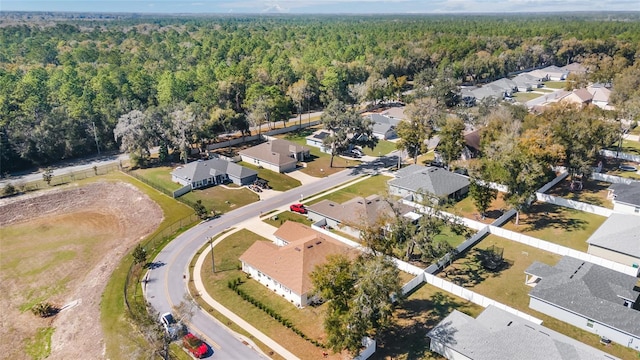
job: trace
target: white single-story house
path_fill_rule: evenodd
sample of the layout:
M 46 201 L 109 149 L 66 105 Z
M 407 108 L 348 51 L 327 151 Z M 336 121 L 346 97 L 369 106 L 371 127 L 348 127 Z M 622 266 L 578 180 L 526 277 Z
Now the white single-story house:
M 613 213 L 607 219 L 587 240 L 588 245 L 588 253 L 606 259 L 637 268 L 640 268 L 640 219 L 636 215 L 628 214 Z
M 640 182 L 633 182 L 629 184 L 618 183 L 620 184 L 612 184 L 608 189 L 608 198 L 612 199 L 614 205 L 613 210 L 620 213 L 629 214 L 640 215 Z
M 640 294 L 636 289 L 638 278 L 588 262 L 576 258 L 565 256 L 554 266 L 534 261 L 525 271 L 526 277 L 525 283 L 534 287 L 529 293 L 530 299 L 529 307 L 586 331 L 596 334 L 624 346 L 640 351 L 640 312 L 638 303 Z
M 451 360 L 552 360 L 586 359 L 593 360 L 613 360 L 617 358 L 562 334 L 490 305 L 475 319 L 461 312 L 454 310 L 431 330 L 427 333 L 430 340 L 430 350 L 435 352 Z
M 282 247 L 267 241 L 257 241 L 248 248 L 240 257 L 243 271 L 262 284 L 298 307 L 304 307 L 314 301 L 315 297 L 310 294 L 313 287 L 310 276 L 317 266 L 324 264 L 328 256 L 341 254 L 351 257 L 355 257 L 357 251 L 334 239 L 297 222 L 287 221 L 273 234 L 281 241 Z
M 532 75 L 529 73 L 523 73 L 518 75 L 512 79 L 516 84 L 518 91 L 523 92 L 532 91 L 532 90 L 543 86 L 543 79 L 539 77 Z
M 382 115 L 378 114 L 371 114 L 370 118 L 373 124 L 372 129 L 372 134 L 377 138 L 381 140 L 388 140 L 397 138 L 397 134 L 396 129 L 398 125 L 402 120 L 396 119 Z
M 587 72 L 587 68 L 580 64 L 581 63 L 574 62 L 560 68 L 560 69 L 569 73 L 569 74 L 573 73 L 574 74 L 586 74 Z
M 361 197 L 356 197 L 341 204 L 328 200 L 324 200 L 306 207 L 308 212 L 307 215 L 314 223 L 337 229 L 354 237 L 358 238 L 362 227 L 374 225 L 382 215 L 390 217 L 394 216 L 394 212 L 391 204 L 378 195 L 373 194 L 365 198 Z M 405 205 L 399 203 L 394 205 L 398 207 L 403 215 L 411 211 L 411 208 Z
M 321 152 L 331 154 L 331 148 L 324 146 L 324 139 L 330 135 L 329 131 L 322 129 L 316 131 L 310 135 L 306 137 L 306 144 L 320 149 Z
M 401 169 L 395 173 L 395 178 L 388 181 L 389 194 L 404 197 L 410 196 L 417 201 L 421 201 L 421 195 L 430 196 L 432 203 L 444 199 L 458 200 L 462 198 L 468 193 L 470 181 L 468 177 L 433 166 L 427 167 L 414 164 Z
M 589 86 L 588 85 L 587 90 L 592 96 L 592 104 L 593 104 L 605 110 L 613 110 L 614 108 L 613 106 L 609 105 L 609 101 L 611 90 L 606 87 L 602 84 L 593 84 Z
M 171 172 L 173 182 L 179 183 L 185 186 L 191 186 L 191 189 L 195 189 L 227 182 L 230 181 L 240 186 L 251 184 L 257 179 L 257 173 L 256 171 L 222 159 L 212 159 L 208 160 L 198 160 L 178 167 Z
M 303 161 L 310 156 L 308 148 L 286 140 L 280 139 L 273 139 L 266 142 L 239 152 L 242 161 L 274 171 L 282 173 L 295 170 L 298 162 Z

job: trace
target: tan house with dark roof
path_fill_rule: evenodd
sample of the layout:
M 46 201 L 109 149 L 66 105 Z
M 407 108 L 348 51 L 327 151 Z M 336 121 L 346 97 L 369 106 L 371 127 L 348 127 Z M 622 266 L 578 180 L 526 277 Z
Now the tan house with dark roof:
M 239 152 L 242 161 L 274 171 L 282 173 L 295 170 L 298 161 L 302 161 L 309 157 L 309 148 L 297 144 L 283 139 L 273 139 L 259 145 L 243 150 Z
M 282 246 L 262 241 L 257 241 L 240 256 L 243 271 L 271 290 L 280 295 L 298 307 L 306 306 L 316 299 L 309 294 L 313 288 L 310 276 L 316 267 L 325 263 L 329 255 L 343 254 L 349 257 L 356 257 L 357 251 L 334 239 L 297 222 L 286 221 L 274 234 Z
M 591 103 L 593 99 L 593 95 L 585 88 L 580 88 L 582 89 L 577 89 L 569 93 L 558 101 L 562 102 L 574 104 L 577 104 L 581 106 L 585 106 Z

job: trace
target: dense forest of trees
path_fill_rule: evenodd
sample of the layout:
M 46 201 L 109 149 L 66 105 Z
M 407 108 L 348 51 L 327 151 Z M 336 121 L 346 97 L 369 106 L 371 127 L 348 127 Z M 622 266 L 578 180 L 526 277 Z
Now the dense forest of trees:
M 139 122 L 135 125 L 147 134 L 149 144 L 168 146 L 182 154 L 185 144 L 202 144 L 215 139 L 217 135 L 232 130 L 246 130 L 250 124 L 281 121 L 304 110 L 321 108 L 334 100 L 350 103 L 366 100 L 376 101 L 397 95 L 407 80 L 419 83 L 438 81 L 437 73 L 447 72 L 457 83 L 477 83 L 501 77 L 511 72 L 552 64 L 563 65 L 575 60 L 610 64 L 595 72 L 605 80 L 615 77 L 615 72 L 634 64 L 640 55 L 640 20 L 636 15 L 616 14 L 591 15 L 425 16 L 370 16 L 348 17 L 310 16 L 158 18 L 149 17 L 111 20 L 71 20 L 47 22 L 3 23 L 0 32 L 0 174 L 27 167 L 119 148 L 125 136 L 114 137 L 114 130 L 123 116 Z M 379 91 L 381 84 L 389 91 Z

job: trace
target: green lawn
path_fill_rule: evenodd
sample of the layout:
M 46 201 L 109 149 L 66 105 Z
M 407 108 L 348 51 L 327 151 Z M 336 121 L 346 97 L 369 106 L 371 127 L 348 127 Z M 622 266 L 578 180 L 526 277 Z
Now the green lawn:
M 482 222 L 486 224 L 490 224 L 503 214 L 503 209 L 508 208 L 502 197 L 502 193 L 498 193 L 497 197 L 491 204 L 487 210 L 483 220 L 475 205 L 471 196 L 467 196 L 463 199 L 453 204 L 448 206 L 445 210 L 456 215 L 471 219 L 477 221 Z
M 513 95 L 513 96 L 517 101 L 523 103 L 539 97 L 543 95 L 535 93 L 527 92 L 518 92 Z
M 214 210 L 219 213 L 224 213 L 254 202 L 259 201 L 259 196 L 255 193 L 246 188 L 225 188 L 221 186 L 215 186 L 207 188 L 194 190 L 182 196 L 183 199 L 194 203 L 198 200 L 202 200 L 202 203 L 208 211 Z
M 376 175 L 364 180 L 360 181 L 344 188 L 330 193 L 319 198 L 309 202 L 308 204 L 313 204 L 325 199 L 337 202 L 338 203 L 342 203 L 358 196 L 365 197 L 375 194 L 384 195 L 387 191 L 387 181 L 391 179 L 391 177 L 380 175 Z
M 280 227 L 284 222 L 288 221 L 293 221 L 301 223 L 310 226 L 311 222 L 307 219 L 306 215 L 304 215 L 287 210 L 282 212 L 272 214 L 262 220 L 266 223 L 276 227 Z
M 425 154 L 419 155 L 417 161 L 418 164 L 421 165 L 426 165 L 432 161 L 436 160 L 435 159 L 435 152 L 432 150 Z
M 173 167 L 163 166 L 151 168 L 143 169 L 139 169 L 132 171 L 135 174 L 149 181 L 149 182 L 167 190 L 167 191 L 172 192 L 183 187 L 183 185 L 176 183 L 171 180 L 171 171 L 173 171 Z
M 632 359 L 637 356 L 637 352 L 628 348 L 615 344 L 604 348 L 599 343 L 600 339 L 598 335 L 592 334 L 529 308 L 529 298 L 528 294 L 531 288 L 525 284 L 525 277 L 524 270 L 536 261 L 550 265 L 554 265 L 560 260 L 561 256 L 492 235 L 489 235 L 438 275 L 454 283 L 463 284 L 471 290 L 543 320 L 544 326 L 618 357 L 625 359 Z M 481 253 L 492 245 L 503 250 L 503 256 L 507 263 L 502 270 L 494 271 L 484 269 L 480 263 L 479 258 Z
M 555 90 L 542 88 L 536 88 L 532 90 L 535 91 L 546 93 L 551 93 L 555 92 Z
M 544 86 L 549 88 L 556 89 L 564 89 L 566 85 L 566 81 L 548 81 L 544 83 Z
M 515 217 L 503 226 L 506 229 L 519 232 L 534 237 L 577 250 L 586 252 L 588 247 L 586 241 L 593 233 L 606 219 L 605 217 L 573 209 L 546 203 L 536 202 L 531 207 L 527 213 L 520 213 L 520 224 L 515 226 Z
M 634 155 L 640 155 L 640 142 L 633 140 L 623 139 L 622 146 L 619 151 L 626 153 Z M 616 141 L 616 142 L 607 148 L 612 151 L 617 151 L 618 149 L 619 142 Z
M 302 309 L 299 309 L 254 280 L 247 278 L 246 274 L 239 270 L 240 264 L 238 257 L 256 241 L 269 241 L 248 230 L 241 230 L 226 238 L 214 248 L 217 273 L 212 273 L 210 267 L 202 267 L 202 273 L 203 281 L 208 294 L 232 311 L 243 318 L 268 336 L 277 341 L 302 359 L 315 359 L 323 350 L 316 347 L 270 317 L 263 311 L 246 301 L 226 286 L 232 279 L 241 278 L 244 282 L 240 287 L 255 298 L 266 304 L 282 316 L 288 319 L 307 336 L 324 342 L 324 332 L 321 326 L 326 305 L 318 307 L 309 306 Z M 210 263 L 210 256 L 204 263 Z
M 285 174 L 279 173 L 263 168 L 259 168 L 253 164 L 249 164 L 245 162 L 239 162 L 238 164 L 245 167 L 252 169 L 258 172 L 258 177 L 267 181 L 269 185 L 273 190 L 280 191 L 286 191 L 302 185 L 299 181 Z
M 571 191 L 570 186 L 571 182 L 568 177 L 559 183 L 547 192 L 550 195 L 556 196 L 568 199 L 582 202 L 611 209 L 613 208 L 613 204 L 611 200 L 607 198 L 608 191 L 607 190 L 611 184 L 606 182 L 591 180 L 583 181 L 583 189 L 579 191 Z
M 630 130 L 629 133 L 629 134 L 634 135 L 640 135 L 640 126 L 636 126 L 636 127 Z
M 371 149 L 367 147 L 363 147 L 362 150 L 365 155 L 373 156 L 377 157 L 386 155 L 392 151 L 396 150 L 396 144 L 392 142 L 384 140 L 379 140 L 375 147 Z
M 431 285 L 424 283 L 411 293 L 401 307 L 394 312 L 394 323 L 389 329 L 378 336 L 377 350 L 370 359 L 384 360 L 393 359 L 421 359 L 428 360 L 443 359 L 440 355 L 429 351 L 429 340 L 425 334 L 454 310 L 458 310 L 475 318 L 482 312 L 484 308 L 448 293 Z

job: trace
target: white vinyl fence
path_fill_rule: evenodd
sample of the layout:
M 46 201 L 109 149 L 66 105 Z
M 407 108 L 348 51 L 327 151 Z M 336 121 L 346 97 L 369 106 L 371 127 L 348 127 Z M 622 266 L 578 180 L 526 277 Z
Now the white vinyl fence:
M 611 157 L 635 162 L 640 163 L 640 156 L 638 155 L 615 151 L 603 149 L 600 152 L 600 154 L 606 157 Z
M 538 192 L 536 195 L 537 200 L 544 202 L 550 203 L 561 206 L 571 208 L 578 210 L 587 212 L 598 215 L 608 217 L 613 213 L 613 210 L 598 206 L 577 201 L 562 198 Z
M 593 263 L 628 275 L 637 276 L 640 269 L 635 268 L 579 251 L 543 240 L 494 226 L 490 226 L 490 232 L 495 235 L 533 247 L 560 255 L 565 256 L 569 256 Z
M 359 355 L 354 358 L 354 360 L 365 360 L 372 356 L 375 353 L 376 349 L 376 342 L 375 340 L 368 337 L 364 337 L 362 340 L 362 344 L 365 348 L 361 351 Z
M 537 324 L 542 324 L 542 320 L 515 309 L 482 295 L 433 275 L 429 274 L 425 274 L 425 279 L 427 283 L 459 297 L 484 307 L 491 305 L 516 315 L 522 318 Z
M 598 173 L 594 172 L 591 176 L 591 179 L 608 182 L 613 183 L 618 183 L 629 184 L 634 183 L 639 181 L 628 178 L 625 178 L 618 176 L 606 174 Z

